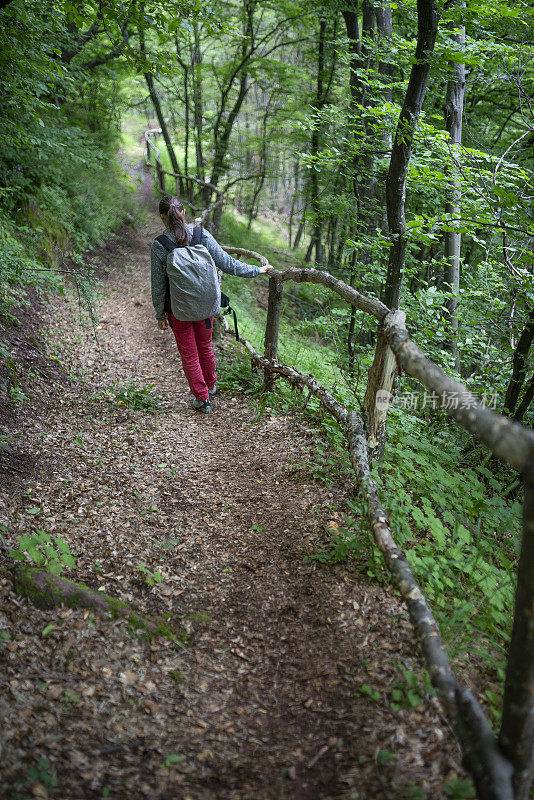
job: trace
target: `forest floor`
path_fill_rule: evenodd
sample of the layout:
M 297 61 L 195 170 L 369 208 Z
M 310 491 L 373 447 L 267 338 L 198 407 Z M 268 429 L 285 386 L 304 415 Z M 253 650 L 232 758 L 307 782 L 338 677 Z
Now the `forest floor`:
M 424 696 L 413 710 L 391 708 L 391 690 L 400 677 L 396 663 L 421 674 L 419 655 L 404 608 L 393 590 L 371 583 L 348 565 L 324 565 L 310 558 L 326 545 L 325 523 L 341 521 L 344 501 L 355 490 L 343 477 L 335 487 L 319 484 L 313 476 L 315 431 L 294 417 L 267 413 L 257 419 L 244 397 L 221 393 L 210 416 L 193 412 L 172 334 L 157 331 L 149 294 L 149 244 L 161 229 L 149 183 L 145 180 L 139 201 L 152 212 L 151 222 L 135 230 L 125 226 L 90 258 L 108 271 L 102 279 L 95 339 L 90 327 L 79 324 L 75 297 L 53 297 L 37 312 L 48 343 L 46 358 L 20 344 L 32 321 L 12 334 L 28 364 L 33 364 L 31 398 L 1 420 L 12 439 L 1 471 L 0 518 L 9 545 L 22 533 L 42 529 L 67 541 L 77 562 L 68 577 L 123 600 L 142 614 L 165 619 L 187 634 L 181 644 L 159 635 L 146 641 L 122 620 L 80 609 L 38 610 L 14 593 L 7 557 L 0 578 L 0 691 L 1 797 L 23 800 L 30 797 L 190 800 L 304 800 L 443 797 L 443 783 L 460 771 L 458 749 L 436 700 Z M 158 414 L 133 411 L 110 400 L 112 391 L 133 379 L 140 385 L 154 385 L 162 398 Z M 222 370 L 233 348 L 228 339 L 215 348 Z M 51 356 L 54 352 L 71 373 L 66 377 Z M 163 579 L 150 586 L 154 571 Z

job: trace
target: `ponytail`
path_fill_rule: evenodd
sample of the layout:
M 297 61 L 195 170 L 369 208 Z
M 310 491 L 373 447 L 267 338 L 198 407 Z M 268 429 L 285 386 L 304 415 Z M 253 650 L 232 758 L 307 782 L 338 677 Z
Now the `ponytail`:
M 172 233 L 178 247 L 186 247 L 189 241 L 189 234 L 185 225 L 185 221 L 182 215 L 184 207 L 179 198 L 175 196 L 166 195 L 160 200 L 159 207 L 159 213 L 168 217 L 168 226 Z

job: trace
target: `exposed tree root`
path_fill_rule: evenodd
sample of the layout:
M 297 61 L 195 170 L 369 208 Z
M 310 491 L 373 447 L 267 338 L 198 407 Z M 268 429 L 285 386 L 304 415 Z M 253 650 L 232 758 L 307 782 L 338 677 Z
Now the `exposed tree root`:
M 42 609 L 50 609 L 62 604 L 72 608 L 85 608 L 102 613 L 109 613 L 116 618 L 123 618 L 134 628 L 145 631 L 151 636 L 160 635 L 176 641 L 182 640 L 187 636 L 182 629 L 174 629 L 167 623 L 141 616 L 122 601 L 84 585 L 45 571 L 37 567 L 16 567 L 13 577 L 15 591 L 21 596 L 26 598 L 36 607 Z

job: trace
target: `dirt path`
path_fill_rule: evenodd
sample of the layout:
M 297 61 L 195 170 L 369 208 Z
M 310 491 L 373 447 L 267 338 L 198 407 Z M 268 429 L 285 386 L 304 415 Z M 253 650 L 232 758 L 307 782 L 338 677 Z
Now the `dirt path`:
M 127 601 L 135 608 L 185 626 L 190 635 L 184 647 L 159 637 L 147 642 L 130 633 L 123 622 L 68 609 L 37 611 L 14 595 L 7 577 L 3 578 L 0 619 L 2 784 L 5 797 L 100 798 L 282 799 L 401 798 L 440 797 L 442 782 L 458 769 L 456 747 L 434 701 L 426 699 L 413 711 L 390 708 L 392 682 L 400 678 L 394 662 L 419 672 L 418 656 L 405 614 L 392 591 L 366 582 L 347 566 L 324 566 L 307 558 L 324 543 L 324 522 L 341 512 L 346 485 L 334 489 L 315 484 L 306 464 L 313 460 L 313 437 L 293 419 L 266 416 L 256 422 L 245 401 L 223 393 L 214 404 L 214 414 L 202 416 L 190 409 L 188 390 L 171 335 L 157 332 L 148 287 L 148 248 L 159 227 L 155 222 L 136 232 L 127 228 L 94 256 L 110 269 L 100 301 L 99 347 L 87 332 L 65 321 L 72 304 L 58 303 L 49 329 L 65 363 L 70 363 L 78 378 L 17 418 L 14 430 L 37 460 L 33 473 L 24 479 L 13 475 L 2 491 L 2 521 L 12 538 L 27 530 L 44 529 L 67 540 L 77 560 L 75 578 Z M 141 385 L 156 384 L 163 397 L 161 414 L 134 412 L 109 402 L 104 392 L 133 378 Z M 145 578 L 158 569 L 164 579 L 150 587 Z

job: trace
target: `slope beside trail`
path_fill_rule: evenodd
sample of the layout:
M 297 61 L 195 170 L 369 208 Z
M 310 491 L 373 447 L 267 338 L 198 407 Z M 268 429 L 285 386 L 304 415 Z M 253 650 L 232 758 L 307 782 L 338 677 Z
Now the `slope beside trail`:
M 163 617 L 184 627 L 190 636 L 182 647 L 158 636 L 148 642 L 129 632 L 126 623 L 82 610 L 37 610 L 16 596 L 7 577 L 1 578 L 0 653 L 2 664 L 0 717 L 2 797 L 200 800 L 405 798 L 440 797 L 443 781 L 459 770 L 457 749 L 436 702 L 425 698 L 414 711 L 390 708 L 391 685 L 400 678 L 395 662 L 419 673 L 417 649 L 404 610 L 392 590 L 369 583 L 347 565 L 326 566 L 307 558 L 325 545 L 325 521 L 340 520 L 349 485 L 322 486 L 313 479 L 314 433 L 292 417 L 266 415 L 257 420 L 246 400 L 224 392 L 217 398 L 211 416 L 194 413 L 172 334 L 157 331 L 149 294 L 149 244 L 160 229 L 154 200 L 145 185 L 144 201 L 154 212 L 150 223 L 135 231 L 127 226 L 91 257 L 110 273 L 104 278 L 98 308 L 97 340 L 78 323 L 75 299 L 54 301 L 48 321 L 49 346 L 72 371 L 69 381 L 41 391 L 40 400 L 18 415 L 13 427 L 35 464 L 4 483 L 2 521 L 12 538 L 28 530 L 44 529 L 68 541 L 78 564 L 71 577 L 125 601 L 142 613 Z M 138 385 L 155 385 L 162 397 L 160 413 L 133 411 L 109 401 L 109 391 L 134 379 Z M 226 340 L 215 349 L 220 369 L 231 345 Z M 158 569 L 164 579 L 151 587 L 147 579 Z

